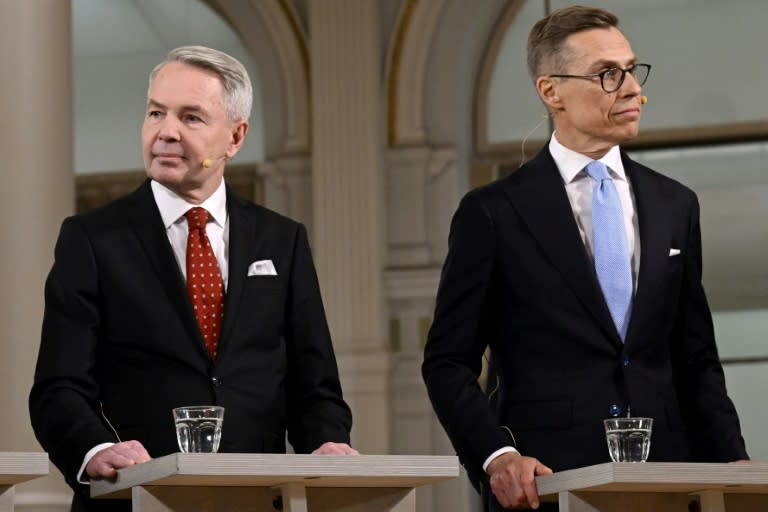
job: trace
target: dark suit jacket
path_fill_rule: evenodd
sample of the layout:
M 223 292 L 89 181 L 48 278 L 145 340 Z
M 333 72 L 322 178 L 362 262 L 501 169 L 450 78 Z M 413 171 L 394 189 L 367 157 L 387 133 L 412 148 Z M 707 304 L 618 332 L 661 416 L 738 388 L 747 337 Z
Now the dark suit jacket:
M 639 276 L 626 340 L 623 344 L 613 323 L 579 231 L 559 172 L 547 148 L 510 176 L 465 195 L 453 220 L 433 322 L 426 347 L 423 374 L 434 408 L 463 463 L 474 477 L 482 476 L 482 463 L 493 451 L 513 444 L 524 455 L 535 457 L 556 471 L 609 461 L 602 422 L 613 404 L 654 421 L 649 461 L 730 461 L 747 457 L 736 412 L 727 394 L 714 338 L 711 316 L 701 283 L 702 268 L 698 202 L 693 191 L 621 155 L 634 193 L 641 248 Z M 493 369 L 499 376 L 499 388 L 492 408 L 477 383 L 484 348 L 491 347 Z M 679 255 L 669 256 L 672 248 L 681 250 Z
M 335 359 L 304 226 L 226 192 L 229 221 L 229 273 L 223 329 L 216 363 L 210 360 L 194 316 L 183 279 L 147 180 L 136 192 L 96 210 L 64 220 L 55 251 L 55 262 L 46 283 L 42 339 L 30 402 L 31 420 L 38 439 L 74 490 L 87 494 L 88 490 L 74 481 L 86 451 L 100 443 L 118 441 L 104 419 L 108 419 L 122 440 L 140 440 L 153 458 L 178 451 L 171 409 L 183 405 L 217 404 L 226 407 L 220 452 L 285 452 L 285 435 L 298 453 L 310 452 L 326 441 L 348 442 L 352 416 L 342 397 Z M 272 260 L 278 276 L 247 276 L 248 265 L 257 260 Z

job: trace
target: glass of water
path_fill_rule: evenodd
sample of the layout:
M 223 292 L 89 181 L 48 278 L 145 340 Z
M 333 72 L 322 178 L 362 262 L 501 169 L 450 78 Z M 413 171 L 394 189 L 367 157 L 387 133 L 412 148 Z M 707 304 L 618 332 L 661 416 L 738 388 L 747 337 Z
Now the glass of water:
M 611 459 L 615 462 L 646 462 L 649 453 L 653 418 L 629 417 L 622 418 L 610 418 L 604 420 L 605 431 L 608 448 Z
M 186 406 L 173 409 L 173 414 L 178 444 L 182 453 L 215 453 L 219 450 L 224 413 L 224 408 L 219 406 Z

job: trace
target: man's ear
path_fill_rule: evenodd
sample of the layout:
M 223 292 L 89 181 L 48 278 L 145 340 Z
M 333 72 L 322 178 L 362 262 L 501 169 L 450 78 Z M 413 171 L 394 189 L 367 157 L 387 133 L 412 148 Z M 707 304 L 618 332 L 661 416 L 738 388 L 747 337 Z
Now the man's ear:
M 247 134 L 249 127 L 249 122 L 245 120 L 241 120 L 234 123 L 232 127 L 230 144 L 225 154 L 227 159 L 233 158 L 240 150 Z
M 564 110 L 564 108 L 558 89 L 558 84 L 551 77 L 545 76 L 541 76 L 536 79 L 535 85 L 537 92 L 549 111 L 553 113 Z

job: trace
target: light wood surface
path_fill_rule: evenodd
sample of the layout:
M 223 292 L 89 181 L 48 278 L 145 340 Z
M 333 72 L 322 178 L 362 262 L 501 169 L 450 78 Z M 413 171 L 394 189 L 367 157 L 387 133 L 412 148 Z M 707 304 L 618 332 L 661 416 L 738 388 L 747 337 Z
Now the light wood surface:
M 538 491 L 546 501 L 556 494 L 559 498 L 561 512 L 679 512 L 693 506 L 702 512 L 763 512 L 768 509 L 768 463 L 737 464 L 668 463 L 607 463 L 557 473 L 536 478 Z
M 650 492 L 677 492 L 693 493 L 708 490 L 720 490 L 727 493 L 768 493 L 768 463 L 740 464 L 688 463 L 606 463 L 587 467 L 559 472 L 552 475 L 537 477 L 537 487 L 540 495 L 554 494 L 564 491 Z
M 267 454 L 187 454 L 177 453 L 152 460 L 146 463 L 119 470 L 116 481 L 94 481 L 91 486 L 91 495 L 95 497 L 107 497 L 135 486 L 204 486 L 208 487 L 229 486 L 278 487 L 295 481 L 306 487 L 362 487 L 411 488 L 434 483 L 457 477 L 459 473 L 458 460 L 453 456 L 409 456 L 387 455 L 335 456 Z
M 49 465 L 47 453 L 41 452 L 0 452 L 0 485 L 12 485 L 30 480 L 39 477 L 47 475 L 49 471 Z

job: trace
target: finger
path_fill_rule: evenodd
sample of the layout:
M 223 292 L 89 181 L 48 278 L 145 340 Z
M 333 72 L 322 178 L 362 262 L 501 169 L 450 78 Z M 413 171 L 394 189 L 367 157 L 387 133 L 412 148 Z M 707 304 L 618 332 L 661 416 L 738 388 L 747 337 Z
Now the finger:
M 109 463 L 101 461 L 97 461 L 92 464 L 90 462 L 86 468 L 86 472 L 90 478 L 94 479 L 107 478 L 113 478 L 116 474 L 116 470 Z
M 138 441 L 134 440 L 116 444 L 112 447 L 115 452 L 123 454 L 124 456 L 136 459 L 149 459 L 150 457 L 144 446 Z
M 522 508 L 527 504 L 527 500 L 518 480 L 516 475 L 510 475 L 502 473 L 496 473 L 496 477 L 492 483 L 492 488 L 500 504 L 506 508 Z
M 548 475 L 553 473 L 553 470 L 547 466 L 539 462 L 538 462 L 535 469 L 535 474 L 538 475 Z
M 538 508 L 539 504 L 539 498 L 533 473 L 526 473 L 521 478 L 521 492 L 525 495 L 525 500 L 532 508 Z

